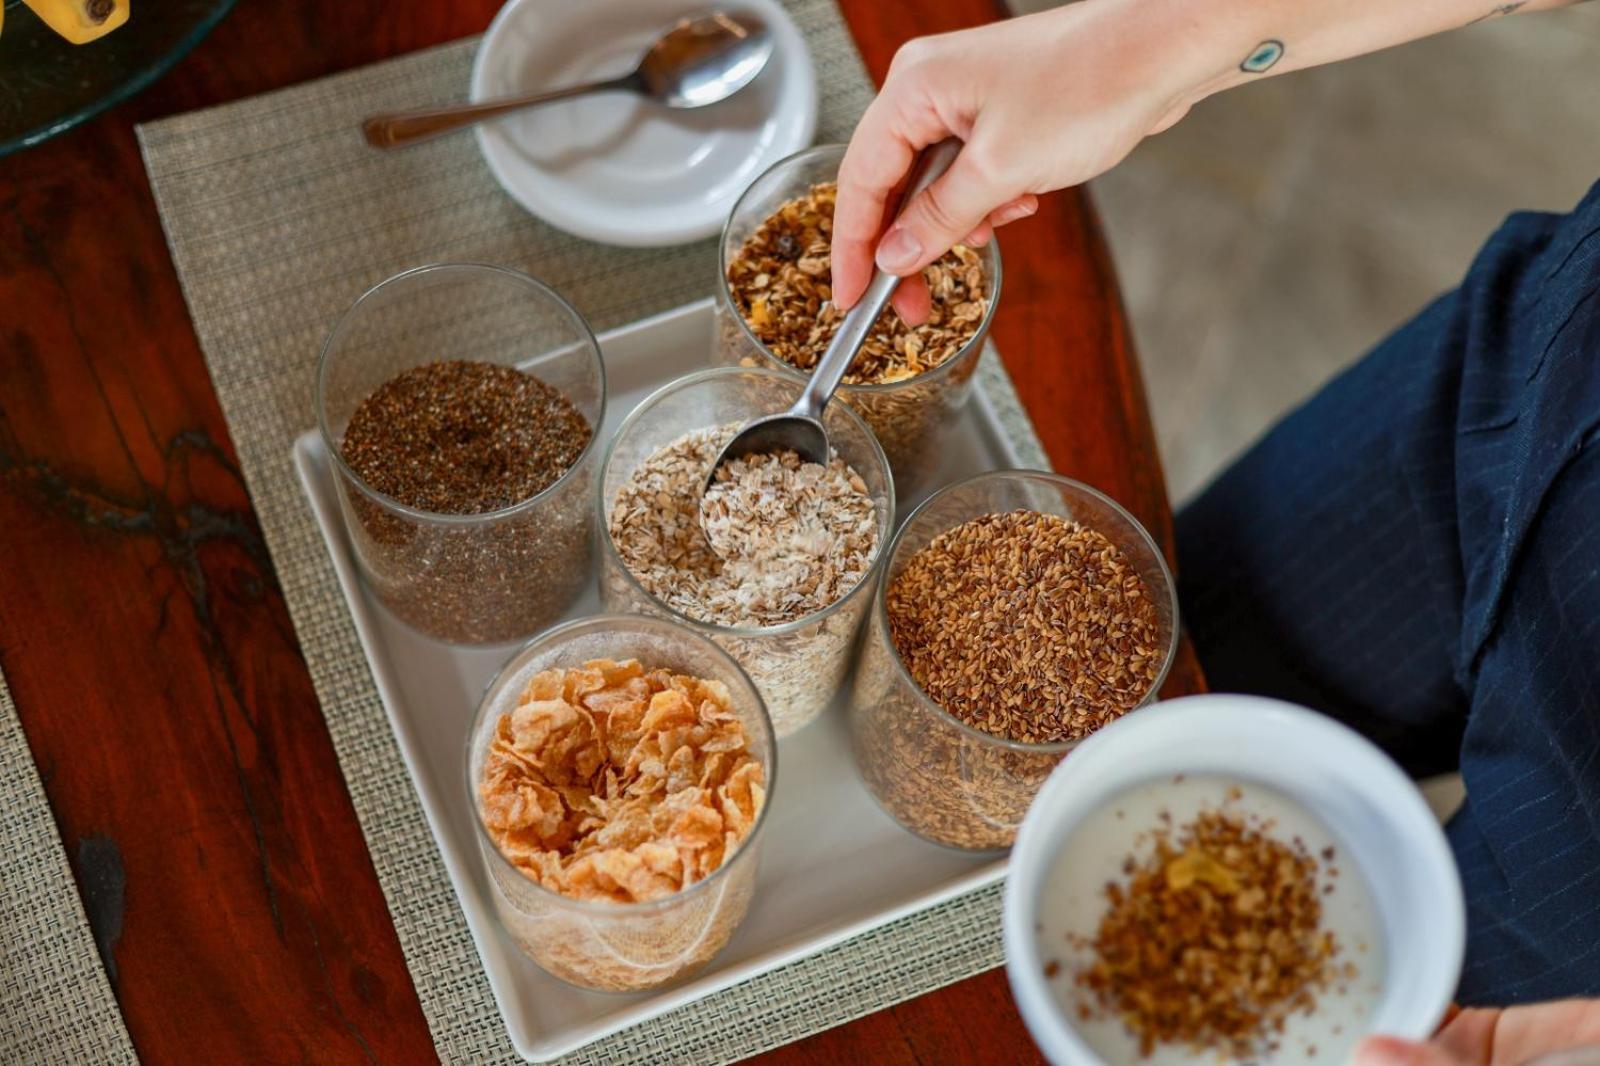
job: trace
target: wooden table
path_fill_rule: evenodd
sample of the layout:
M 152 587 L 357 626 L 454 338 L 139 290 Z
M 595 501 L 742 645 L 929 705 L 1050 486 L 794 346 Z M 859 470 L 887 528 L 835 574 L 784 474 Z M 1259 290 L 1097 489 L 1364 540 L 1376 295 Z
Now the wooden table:
M 250 0 L 152 90 L 66 136 L 0 163 L 0 656 L 130 1033 L 145 1062 L 429 1061 L 434 1049 L 364 844 L 180 292 L 132 131 L 134 123 L 260 92 L 481 31 L 497 0 L 398 5 L 372 0 Z M 1111 262 L 1087 197 L 1075 192 L 1049 197 L 1035 219 L 1005 231 L 1006 291 L 993 335 L 1056 467 L 1109 491 L 1170 545 L 1170 516 L 1146 405 Z M 1036 1059 L 998 969 L 763 1056 L 770 1062 L 1024 1062 Z M 842 7 L 872 74 L 880 79 L 902 40 L 996 18 L 992 0 L 901 3 L 843 0 Z M 1203 681 L 1187 648 L 1167 692 L 1196 691 Z

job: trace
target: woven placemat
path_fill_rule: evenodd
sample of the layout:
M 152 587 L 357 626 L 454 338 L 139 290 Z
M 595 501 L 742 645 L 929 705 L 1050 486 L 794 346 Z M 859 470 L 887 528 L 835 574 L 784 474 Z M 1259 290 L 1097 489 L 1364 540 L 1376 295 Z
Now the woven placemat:
M 716 275 L 714 242 L 645 252 L 597 246 L 557 231 L 525 214 L 494 183 L 471 138 L 457 136 L 397 153 L 377 153 L 360 142 L 358 121 L 372 111 L 447 100 L 465 93 L 475 41 L 466 40 L 291 89 L 142 126 L 139 131 L 147 166 L 183 288 L 401 944 L 439 1052 L 446 1061 L 499 1062 L 514 1055 L 442 864 L 388 726 L 328 558 L 290 467 L 291 442 L 312 424 L 312 375 L 316 354 L 336 316 L 365 288 L 402 269 L 432 260 L 474 260 L 517 266 L 553 284 L 601 330 L 709 295 Z M 896 923 L 582 1049 L 567 1062 L 725 1062 L 784 1043 L 999 964 L 998 890 L 991 888 Z M 871 96 L 870 84 L 832 0 L 793 0 L 789 6 L 813 52 L 821 95 L 818 140 L 843 140 Z M 997 359 L 984 359 L 980 382 L 1024 443 L 1028 463 L 1046 464 Z
M 0 1062 L 24 1064 L 135 1063 L 137 1059 L 102 964 L 33 759 L 4 679 L 0 675 L 0 836 L 8 852 L 0 865 Z

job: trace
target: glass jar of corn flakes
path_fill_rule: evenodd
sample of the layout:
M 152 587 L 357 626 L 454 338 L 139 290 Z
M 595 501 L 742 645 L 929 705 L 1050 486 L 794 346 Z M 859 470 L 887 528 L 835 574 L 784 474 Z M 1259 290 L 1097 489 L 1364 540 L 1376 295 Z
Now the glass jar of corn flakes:
M 596 616 L 562 624 L 534 638 L 508 661 L 487 687 L 468 737 L 466 756 L 467 801 L 473 813 L 486 880 L 503 929 L 522 952 L 551 975 L 585 989 L 622 992 L 649 988 L 686 976 L 704 967 L 727 942 L 745 917 L 755 888 L 760 852 L 777 770 L 776 744 L 768 712 L 759 692 L 738 664 L 713 642 L 669 620 L 637 616 Z M 758 785 L 737 801 L 743 811 L 724 810 L 726 832 L 744 834 L 715 869 L 670 895 L 633 902 L 617 902 L 597 890 L 579 898 L 547 888 L 507 856 L 488 827 L 480 784 L 503 719 L 527 699 L 530 680 L 543 671 L 578 668 L 594 660 L 612 660 L 617 664 L 635 658 L 646 671 L 661 670 L 724 686 L 730 711 L 741 725 L 748 753 L 759 765 Z

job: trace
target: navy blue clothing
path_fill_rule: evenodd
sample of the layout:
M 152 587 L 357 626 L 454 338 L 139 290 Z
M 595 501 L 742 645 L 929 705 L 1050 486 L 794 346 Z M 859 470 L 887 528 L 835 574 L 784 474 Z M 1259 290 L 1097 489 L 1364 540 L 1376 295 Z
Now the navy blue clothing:
M 1469 943 L 1460 997 L 1467 1004 L 1505 1004 L 1600 992 L 1600 188 L 1598 184 L 1570 215 L 1516 213 L 1488 240 L 1463 281 L 1274 428 L 1177 518 L 1179 585 L 1187 623 L 1213 688 L 1278 696 L 1324 710 L 1363 730 L 1417 775 L 1460 768 L 1469 798 L 1447 828 L 1467 890 Z

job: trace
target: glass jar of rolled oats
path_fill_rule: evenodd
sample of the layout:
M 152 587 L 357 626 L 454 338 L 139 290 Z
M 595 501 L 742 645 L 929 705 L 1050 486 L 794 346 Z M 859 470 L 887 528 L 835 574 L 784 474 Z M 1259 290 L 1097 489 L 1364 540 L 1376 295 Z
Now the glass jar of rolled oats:
M 668 620 L 635 616 L 597 616 L 566 623 L 537 636 L 512 657 L 488 686 L 467 739 L 466 779 L 484 870 L 501 924 L 519 949 L 549 974 L 581 988 L 622 992 L 650 988 L 701 970 L 725 944 L 746 915 L 754 890 L 778 759 L 771 721 L 759 692 L 732 658 L 706 638 Z M 585 804 L 583 795 L 597 779 L 615 791 Z M 654 764 L 663 737 L 673 749 Z M 594 764 L 608 760 L 611 768 L 596 774 Z
M 774 485 L 759 485 L 758 510 L 731 524 L 746 537 L 740 548 L 763 548 L 748 541 L 784 529 L 784 519 L 769 508 L 790 505 L 789 518 L 831 514 L 846 521 L 801 530 L 820 549 L 808 558 L 767 562 L 729 555 L 708 539 L 701 512 L 703 483 L 721 447 L 747 420 L 789 408 L 804 388 L 804 380 L 769 369 L 718 368 L 693 374 L 665 386 L 639 404 L 618 429 L 602 462 L 599 493 L 600 593 L 606 610 L 667 616 L 720 644 L 750 674 L 768 706 L 778 737 L 785 737 L 815 719 L 844 686 L 858 631 L 870 604 L 893 523 L 896 489 L 881 447 L 861 418 L 846 405 L 830 403 L 823 418 L 835 457 L 825 475 L 819 468 L 789 471 Z M 786 486 L 793 486 L 798 496 L 784 501 Z
M 853 755 L 860 774 L 875 799 L 900 825 L 937 844 L 977 851 L 1009 848 L 1036 792 L 1062 758 L 1099 724 L 1154 701 L 1175 657 L 1178 642 L 1177 593 L 1164 558 L 1151 536 L 1126 510 L 1093 488 L 1049 472 L 1008 470 L 981 474 L 938 491 L 909 515 L 892 542 L 868 621 L 849 703 Z M 1076 673 L 1095 689 L 1084 699 L 1049 699 L 1064 692 L 1053 682 Z M 1053 684 L 1023 689 L 1010 685 L 1019 675 L 1047 677 Z M 1043 715 L 1043 705 L 1070 704 L 1070 709 Z M 1126 623 L 1130 613 L 1142 616 L 1137 627 Z
M 829 255 L 835 179 L 845 146 L 827 145 L 808 149 L 779 162 L 755 180 L 735 204 L 721 236 L 713 358 L 722 365 L 767 367 L 798 376 L 810 373 L 843 316 L 831 304 Z M 957 247 L 923 271 L 934 301 L 930 320 L 920 327 L 907 328 L 891 309 L 885 311 L 837 393 L 871 426 L 889 459 L 902 498 L 925 486 L 938 465 L 938 442 L 968 400 L 973 376 L 999 300 L 1003 272 L 996 240 L 980 248 Z

